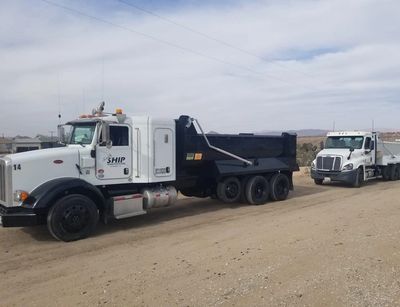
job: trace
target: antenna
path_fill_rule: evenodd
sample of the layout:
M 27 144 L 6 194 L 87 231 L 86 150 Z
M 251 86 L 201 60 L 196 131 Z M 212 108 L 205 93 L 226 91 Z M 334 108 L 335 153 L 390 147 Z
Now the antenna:
M 58 95 L 58 114 L 59 124 L 61 124 L 61 102 L 60 85 L 60 75 L 58 72 L 57 79 Z
M 82 99 L 83 113 L 85 113 L 85 109 L 86 97 L 86 93 L 84 88 L 82 91 Z
M 333 124 L 333 130 L 331 131 L 335 132 L 335 128 L 336 124 L 334 119 Z
M 372 132 L 376 131 L 375 130 L 374 119 L 372 119 Z
M 102 87 L 101 90 L 102 98 L 101 96 L 101 101 L 104 101 L 104 56 L 102 59 L 102 72 L 101 87 Z

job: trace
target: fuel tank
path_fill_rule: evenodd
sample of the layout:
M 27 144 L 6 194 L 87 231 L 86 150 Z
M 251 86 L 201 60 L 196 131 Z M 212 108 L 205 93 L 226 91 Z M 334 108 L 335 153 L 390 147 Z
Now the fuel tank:
M 177 198 L 177 190 L 172 186 L 163 187 L 147 188 L 143 189 L 141 193 L 143 196 L 143 205 L 144 209 L 149 209 L 154 208 L 165 207 L 171 205 L 176 202 Z

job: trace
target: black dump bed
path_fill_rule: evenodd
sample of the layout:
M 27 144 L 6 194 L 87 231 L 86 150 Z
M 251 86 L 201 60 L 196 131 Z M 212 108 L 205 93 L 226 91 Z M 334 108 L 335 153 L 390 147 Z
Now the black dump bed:
M 181 116 L 176 122 L 176 134 L 177 146 L 176 150 L 177 168 L 177 180 L 182 179 L 189 180 L 189 177 L 196 176 L 215 178 L 232 175 L 242 175 L 280 171 L 294 172 L 298 170 L 298 166 L 296 160 L 296 135 L 284 133 L 280 136 L 271 136 L 246 134 L 232 135 L 208 134 L 207 137 L 211 145 L 251 161 L 254 165 L 247 165 L 243 162 L 209 148 L 203 135 L 198 133 L 193 125 L 188 125 L 189 116 Z

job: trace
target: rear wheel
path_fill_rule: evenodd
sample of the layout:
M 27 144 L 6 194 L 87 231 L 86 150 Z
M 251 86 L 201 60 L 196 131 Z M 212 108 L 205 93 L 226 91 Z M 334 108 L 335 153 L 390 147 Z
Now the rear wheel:
M 290 185 L 289 179 L 285 174 L 279 173 L 273 176 L 270 181 L 270 195 L 273 200 L 278 201 L 285 200 L 287 197 L 289 193 Z
M 228 177 L 218 183 L 217 188 L 217 198 L 226 203 L 231 203 L 238 202 L 240 201 L 241 193 L 241 184 L 238 178 L 234 177 Z
M 385 166 L 384 168 L 383 166 L 382 172 L 382 176 L 383 180 L 390 180 L 390 176 L 391 168 L 390 166 Z
M 362 184 L 364 180 L 363 176 L 364 178 L 363 170 L 360 168 L 358 168 L 355 179 L 354 178 L 353 187 L 359 188 L 359 186 L 360 188 Z
M 240 202 L 242 203 L 246 203 L 248 202 L 246 196 L 246 186 L 248 182 L 251 177 L 247 176 L 245 176 L 240 180 L 241 182 L 241 193 Z
M 390 180 L 395 181 L 393 180 L 398 180 L 400 176 L 400 169 L 399 165 L 391 165 L 390 178 Z
M 94 230 L 99 219 L 98 209 L 92 200 L 85 196 L 77 194 L 73 194 L 61 198 L 50 210 L 47 217 L 47 224 L 49 231 L 52 235 L 54 237 L 59 240 L 68 242 L 78 240 L 89 236 Z
M 265 177 L 261 176 L 254 176 L 249 179 L 246 185 L 245 189 L 245 193 L 247 201 L 251 204 L 258 205 L 266 203 L 269 197 L 270 192 L 269 194 L 270 189 L 269 188 L 269 184 Z

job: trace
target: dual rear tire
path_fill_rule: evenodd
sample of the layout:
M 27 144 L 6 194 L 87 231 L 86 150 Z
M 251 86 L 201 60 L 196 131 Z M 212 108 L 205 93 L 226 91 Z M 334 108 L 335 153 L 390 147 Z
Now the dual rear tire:
M 397 165 L 392 165 L 390 168 L 390 172 L 389 179 L 392 181 L 399 180 L 400 178 L 400 165 L 396 164 Z
M 226 203 L 234 203 L 242 200 L 254 205 L 258 205 L 266 203 L 269 198 L 276 201 L 280 201 L 286 199 L 290 189 L 290 182 L 288 176 L 281 173 L 277 173 L 271 177 L 269 181 L 264 176 L 258 175 L 244 178 L 240 181 L 237 177 L 228 177 L 219 182 L 217 186 L 217 198 Z
M 382 169 L 382 176 L 383 180 L 387 181 L 392 180 L 390 181 L 399 180 L 400 178 L 400 165 L 398 164 L 394 164 L 386 166 Z
M 249 204 L 258 205 L 266 203 L 269 197 L 270 193 L 270 189 L 269 184 L 265 177 L 261 176 L 252 176 L 247 182 L 245 186 L 244 194 L 245 198 Z

